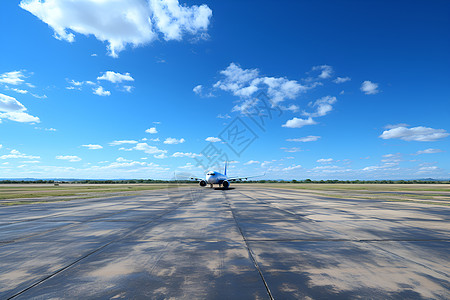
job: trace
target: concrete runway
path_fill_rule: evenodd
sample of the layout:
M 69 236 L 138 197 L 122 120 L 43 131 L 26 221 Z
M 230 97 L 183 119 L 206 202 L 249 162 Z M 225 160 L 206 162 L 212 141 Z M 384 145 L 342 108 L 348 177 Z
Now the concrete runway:
M 235 185 L 233 189 L 225 191 L 206 188 L 189 188 L 149 191 L 133 197 L 84 199 L 62 202 L 0 207 L 0 299 L 53 299 L 57 298 L 74 299 L 138 299 L 142 298 L 161 299 L 169 298 L 222 299 L 311 299 L 450 299 L 450 207 L 421 204 L 383 201 L 381 194 L 379 200 L 352 200 L 322 197 L 301 191 L 261 188 L 257 190 L 245 185 Z

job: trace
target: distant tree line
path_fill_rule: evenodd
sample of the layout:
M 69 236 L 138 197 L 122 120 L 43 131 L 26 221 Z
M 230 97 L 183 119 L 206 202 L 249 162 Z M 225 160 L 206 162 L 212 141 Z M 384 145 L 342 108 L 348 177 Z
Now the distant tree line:
M 0 184 L 56 184 L 54 183 L 63 184 L 130 184 L 153 183 L 173 183 L 176 181 L 169 180 L 140 179 L 132 179 L 128 180 L 0 180 Z M 193 181 L 187 180 L 181 180 L 176 182 L 187 183 L 193 183 Z
M 306 183 L 327 184 L 334 184 L 338 183 L 343 184 L 449 184 L 450 182 L 449 180 L 316 180 L 306 179 L 304 180 L 293 180 L 289 181 L 269 180 L 245 181 L 248 183 L 295 183 L 302 184 Z
M 338 183 L 343 184 L 449 184 L 450 180 L 435 180 L 431 179 L 417 180 L 316 180 L 306 179 L 304 180 L 259 180 L 239 181 L 242 183 L 288 183 L 303 184 L 307 183 L 326 184 L 334 184 Z M 137 184 L 160 183 L 196 183 L 196 181 L 186 180 L 165 180 L 143 179 L 129 179 L 125 180 L 0 180 L 0 184 Z

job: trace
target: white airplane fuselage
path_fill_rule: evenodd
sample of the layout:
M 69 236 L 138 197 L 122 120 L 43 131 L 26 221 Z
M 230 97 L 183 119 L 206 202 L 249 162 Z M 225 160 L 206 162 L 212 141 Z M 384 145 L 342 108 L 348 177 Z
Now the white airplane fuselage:
M 223 182 L 228 180 L 228 177 L 225 175 L 218 172 L 211 171 L 206 174 L 206 182 L 209 184 L 222 184 Z

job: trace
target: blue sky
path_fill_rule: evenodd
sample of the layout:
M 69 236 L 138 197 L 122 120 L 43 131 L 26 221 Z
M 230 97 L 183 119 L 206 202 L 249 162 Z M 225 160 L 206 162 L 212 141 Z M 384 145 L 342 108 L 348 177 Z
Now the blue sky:
M 231 161 L 229 173 L 233 175 L 249 175 L 267 172 L 266 179 L 387 179 L 450 178 L 449 121 L 450 19 L 450 2 L 444 1 L 259 1 L 257 5 L 252 1 L 170 1 L 144 0 L 114 1 L 24 0 L 1 2 L 0 35 L 0 178 L 172 178 L 174 173 L 188 173 L 200 176 L 207 169 L 217 169 L 225 158 Z

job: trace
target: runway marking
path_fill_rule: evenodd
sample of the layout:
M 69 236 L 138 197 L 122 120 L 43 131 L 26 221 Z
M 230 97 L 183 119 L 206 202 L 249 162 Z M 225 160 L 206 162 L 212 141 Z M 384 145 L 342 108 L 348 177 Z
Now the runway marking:
M 299 241 L 303 241 L 307 242 L 311 241 L 338 242 L 355 242 L 366 243 L 368 246 L 389 254 L 389 255 L 397 257 L 405 261 L 411 262 L 413 263 L 440 274 L 448 278 L 450 276 L 447 274 L 434 269 L 421 263 L 407 258 L 392 252 L 377 245 L 373 242 L 449 242 L 450 240 L 445 238 L 443 239 L 365 239 L 352 238 L 348 239 L 282 239 L 278 240 L 268 239 L 267 240 L 261 239 L 248 239 L 248 241 L 258 242 L 262 241 L 267 242 L 277 241 L 281 242 L 286 241 L 292 242 Z M 385 219 L 371 216 L 373 218 L 382 221 L 396 223 L 400 223 L 405 226 L 404 223 L 398 220 Z M 253 199 L 270 205 L 270 204 L 263 200 L 258 199 L 247 195 L 241 192 L 238 192 L 243 195 Z M 259 191 L 255 191 L 270 197 L 274 197 L 275 196 Z M 291 214 L 296 214 L 289 211 L 272 206 L 270 206 L 280 210 L 285 211 Z M 340 209 L 331 208 L 344 213 L 348 213 L 347 211 Z M 337 233 L 341 234 L 341 233 L 328 227 L 326 228 Z M 417 228 L 413 226 L 406 224 L 406 226 L 412 228 Z M 290 199 L 282 198 L 288 200 L 293 200 L 295 199 Z M 346 235 L 351 237 L 351 235 L 346 234 Z
M 160 215 L 149 221 L 134 227 L 130 231 L 123 235 L 101 246 L 81 257 L 77 259 L 71 263 L 61 268 L 49 275 L 41 279 L 11 296 L 6 299 L 10 300 L 20 295 L 42 283 L 49 279 L 66 270 L 88 257 L 96 253 L 110 245 L 123 239 L 137 231 L 139 229 L 160 219 L 166 215 L 174 211 L 183 206 L 183 202 L 181 200 L 174 208 L 168 209 Z M 187 204 L 192 204 L 191 200 L 186 201 Z M 182 196 L 183 199 L 186 195 Z
M 130 210 L 146 207 L 148 205 L 141 205 L 134 207 L 130 208 L 121 210 L 111 213 L 109 213 L 99 217 L 95 217 L 81 222 L 73 221 L 72 220 L 73 224 L 64 225 L 41 232 L 40 232 L 19 238 L 13 240 L 0 242 L 0 247 L 9 244 L 22 241 L 31 238 L 39 236 L 48 233 L 63 229 L 67 229 L 82 225 L 90 222 L 94 222 L 104 218 L 110 217 Z M 63 213 L 56 215 L 47 216 L 40 218 L 27 221 L 30 222 L 35 221 L 40 219 L 64 215 L 71 213 L 69 212 Z M 165 199 L 161 200 L 152 202 L 152 204 L 162 202 L 167 200 Z M 87 210 L 91 210 L 92 208 L 77 210 L 76 212 Z M 127 204 L 125 203 L 119 203 L 112 206 L 118 205 L 122 205 Z M 136 198 L 127 202 L 136 202 Z M 185 196 L 180 196 L 176 198 L 181 198 Z M 21 223 L 19 222 L 15 223 L 12 224 Z
M 231 212 L 234 220 L 239 231 L 245 243 L 245 245 L 250 257 L 262 280 L 267 292 L 270 299 L 274 300 L 274 297 L 273 297 L 269 287 L 260 268 L 253 252 L 250 247 L 248 242 L 242 230 L 241 226 L 240 226 L 230 202 L 225 192 L 221 191 Z

